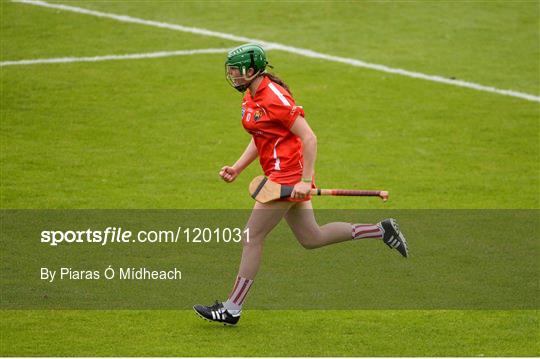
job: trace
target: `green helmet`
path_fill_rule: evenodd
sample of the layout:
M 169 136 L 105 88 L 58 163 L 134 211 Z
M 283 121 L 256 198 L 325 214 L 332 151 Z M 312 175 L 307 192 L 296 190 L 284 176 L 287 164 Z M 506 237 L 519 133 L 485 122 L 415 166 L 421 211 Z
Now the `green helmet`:
M 235 48 L 228 52 L 225 64 L 226 77 L 228 81 L 233 87 L 242 92 L 246 90 L 251 82 L 258 76 L 264 72 L 268 63 L 266 59 L 266 55 L 264 50 L 260 45 L 254 44 L 245 44 Z M 247 74 L 249 68 L 253 68 L 255 72 L 252 76 L 248 77 Z M 238 83 L 239 78 L 240 79 L 244 80 L 244 83 Z M 238 69 L 237 73 L 234 69 Z

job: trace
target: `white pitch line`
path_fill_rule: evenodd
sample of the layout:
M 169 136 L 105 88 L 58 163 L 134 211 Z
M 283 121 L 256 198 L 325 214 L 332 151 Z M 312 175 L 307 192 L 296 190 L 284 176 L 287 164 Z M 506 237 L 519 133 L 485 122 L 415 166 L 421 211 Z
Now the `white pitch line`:
M 207 49 L 184 50 L 174 51 L 165 51 L 148 53 L 113 55 L 109 55 L 89 57 L 72 57 L 54 58 L 8 61 L 0 62 L 0 67 L 6 66 L 25 65 L 61 63 L 86 62 L 93 62 L 114 60 L 140 59 L 170 57 L 173 56 L 185 56 L 199 54 L 214 54 L 225 53 L 230 49 L 222 48 L 211 48 Z
M 355 59 L 335 56 L 322 53 L 307 49 L 298 48 L 277 43 L 264 41 L 259 39 L 249 38 L 210 30 L 201 28 L 190 27 L 174 24 L 142 19 L 129 16 L 91 10 L 73 6 L 58 4 L 51 4 L 44 1 L 36 0 L 11 0 L 14 2 L 27 4 L 62 10 L 104 18 L 113 19 L 122 22 L 139 24 L 178 31 L 190 33 L 240 42 L 255 42 L 264 46 L 267 50 L 276 49 L 303 56 L 351 65 L 357 67 L 366 68 L 383 72 L 440 83 L 482 91 L 501 95 L 510 96 L 534 102 L 540 102 L 540 96 L 530 94 L 511 90 L 497 88 L 466 81 L 449 79 L 441 76 L 425 74 L 397 68 L 392 68 L 384 65 L 369 63 Z

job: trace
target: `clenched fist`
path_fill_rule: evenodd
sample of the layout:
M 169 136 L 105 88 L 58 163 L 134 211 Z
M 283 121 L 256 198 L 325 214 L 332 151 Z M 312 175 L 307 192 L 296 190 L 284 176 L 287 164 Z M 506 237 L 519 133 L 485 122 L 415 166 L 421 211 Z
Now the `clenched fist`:
M 233 182 L 239 174 L 237 170 L 230 166 L 224 166 L 219 173 L 220 177 L 226 182 Z

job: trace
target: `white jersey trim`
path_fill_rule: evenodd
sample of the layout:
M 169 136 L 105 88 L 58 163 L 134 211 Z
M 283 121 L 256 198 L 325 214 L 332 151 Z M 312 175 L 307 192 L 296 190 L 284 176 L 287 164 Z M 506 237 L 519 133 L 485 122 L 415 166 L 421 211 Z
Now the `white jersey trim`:
M 287 106 L 291 106 L 291 105 L 285 97 L 277 88 L 273 83 L 269 83 L 268 87 L 276 94 L 283 104 Z
M 279 142 L 281 138 L 280 137 L 275 143 L 273 150 L 273 156 L 275 161 L 274 168 L 276 170 L 281 170 L 280 165 L 280 160 L 278 156 L 277 157 L 277 153 L 276 149 Z

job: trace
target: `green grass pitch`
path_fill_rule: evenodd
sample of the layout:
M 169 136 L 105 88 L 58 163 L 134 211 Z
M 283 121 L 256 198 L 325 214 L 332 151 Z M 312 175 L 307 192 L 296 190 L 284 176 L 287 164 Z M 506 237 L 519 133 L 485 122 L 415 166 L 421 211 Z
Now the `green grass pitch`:
M 87 208 L 142 209 L 248 209 L 253 203 L 245 191 L 250 179 L 261 171 L 255 163 L 233 184 L 227 185 L 216 178 L 220 167 L 234 162 L 250 139 L 240 125 L 240 96 L 224 81 L 223 53 L 139 60 L 1 67 L 0 208 L 5 209 Z M 322 186 L 345 187 L 352 185 L 388 189 L 393 197 L 389 202 L 316 198 L 313 205 L 322 209 L 538 209 L 540 204 L 539 103 L 373 71 L 272 50 L 268 55 L 276 73 L 286 80 L 318 138 L 317 183 Z M 228 328 L 203 322 L 189 310 L 1 310 L 0 355 L 7 356 L 540 356 L 539 310 L 251 310 L 247 309 L 238 327 Z M 70 1 L 69 5 L 251 37 L 428 74 L 440 75 L 540 96 L 539 1 L 504 2 L 264 2 L 166 2 Z M 235 42 L 22 4 L 1 1 L 1 61 L 72 56 L 76 57 L 211 48 L 230 48 Z M 268 277 L 273 258 L 266 257 L 262 278 Z

